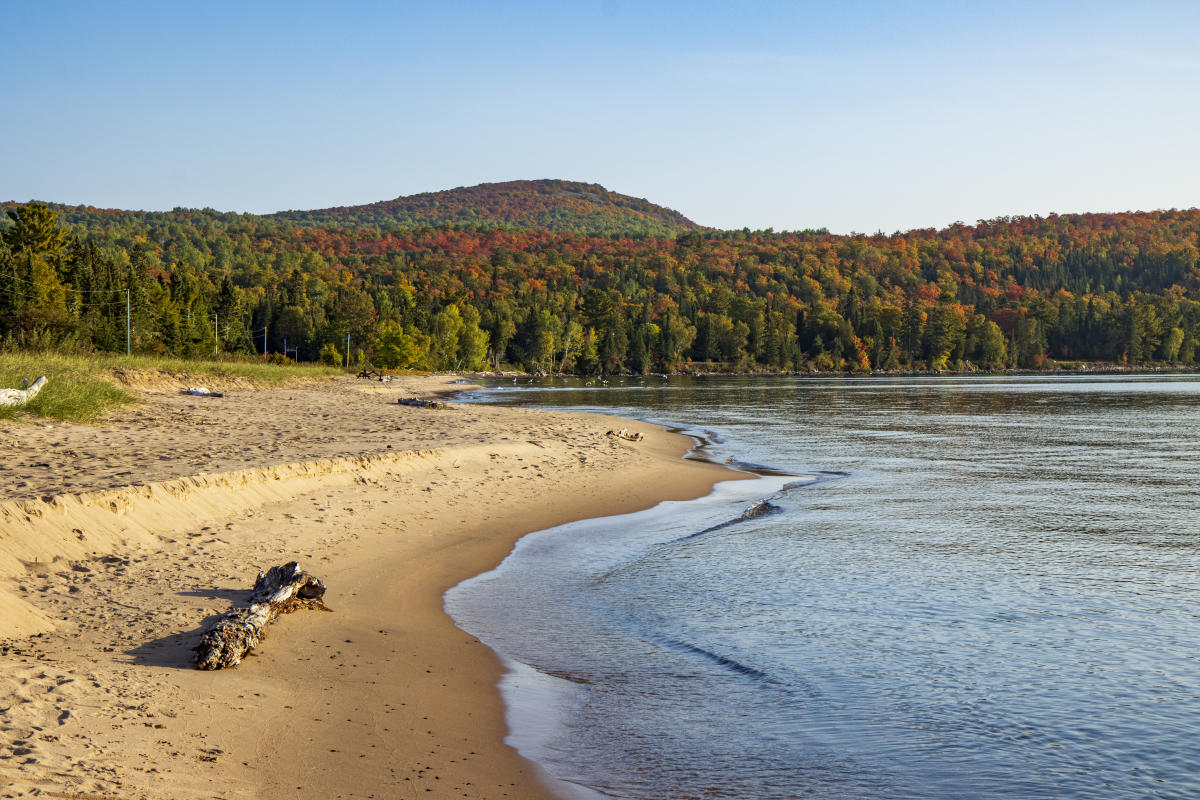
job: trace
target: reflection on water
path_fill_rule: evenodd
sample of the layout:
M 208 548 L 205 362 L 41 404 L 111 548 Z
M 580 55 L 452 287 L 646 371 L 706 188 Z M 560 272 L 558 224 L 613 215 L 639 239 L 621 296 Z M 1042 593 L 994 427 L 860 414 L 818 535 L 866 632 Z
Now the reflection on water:
M 1200 605 L 1197 546 L 1200 535 L 1200 379 L 1180 378 L 729 379 L 614 380 L 604 389 L 561 380 L 532 385 L 501 384 L 488 402 L 594 409 L 668 422 L 708 436 L 707 456 L 776 466 L 796 475 L 843 472 L 792 490 L 780 476 L 725 485 L 713 497 L 616 520 L 589 521 L 527 538 L 501 569 L 451 592 L 447 604 L 460 622 L 506 654 L 547 674 L 561 676 L 555 736 L 515 739 L 556 774 L 618 797 L 1200 797 Z M 765 495 L 783 511 L 693 535 L 736 516 Z

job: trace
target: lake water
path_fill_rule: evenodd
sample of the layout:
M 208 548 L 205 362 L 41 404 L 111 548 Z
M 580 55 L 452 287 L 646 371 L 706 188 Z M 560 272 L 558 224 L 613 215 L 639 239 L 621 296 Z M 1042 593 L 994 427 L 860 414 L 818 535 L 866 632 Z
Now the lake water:
M 1200 798 L 1200 378 L 1136 377 L 613 379 L 607 387 L 562 380 L 499 385 L 486 402 L 606 411 L 671 424 L 706 440 L 698 456 L 764 465 L 785 474 L 720 485 L 711 497 L 627 516 L 581 522 L 526 537 L 501 567 L 451 590 L 446 606 L 460 624 L 500 652 L 512 666 L 504 685 L 514 745 L 584 795 L 629 798 Z M 765 497 L 780 511 L 712 530 Z

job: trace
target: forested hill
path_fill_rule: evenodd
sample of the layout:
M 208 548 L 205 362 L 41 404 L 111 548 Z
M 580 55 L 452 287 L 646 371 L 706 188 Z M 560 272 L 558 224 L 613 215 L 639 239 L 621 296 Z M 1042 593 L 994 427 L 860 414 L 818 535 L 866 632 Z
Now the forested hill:
M 1018 217 L 889 235 L 690 230 L 672 237 L 625 233 L 599 234 L 468 224 L 430 226 L 305 224 L 279 218 L 191 209 L 151 214 L 32 204 L 8 207 L 0 225 L 0 349 L 27 347 L 124 350 L 128 291 L 133 351 L 190 355 L 267 352 L 336 361 L 349 335 L 352 357 L 387 367 L 466 369 L 512 364 L 534 370 L 592 373 L 637 373 L 693 369 L 844 370 L 848 371 L 1040 368 L 1080 361 L 1141 365 L 1200 365 L 1200 210 Z
M 642 199 L 612 192 L 599 185 L 559 180 L 522 180 L 498 183 L 489 183 L 443 191 L 418 194 L 365 205 L 305 211 L 285 211 L 271 216 L 302 224 L 372 226 L 466 225 L 503 226 L 577 233 L 623 233 L 672 236 L 679 232 L 697 228 L 696 224 L 679 213 Z

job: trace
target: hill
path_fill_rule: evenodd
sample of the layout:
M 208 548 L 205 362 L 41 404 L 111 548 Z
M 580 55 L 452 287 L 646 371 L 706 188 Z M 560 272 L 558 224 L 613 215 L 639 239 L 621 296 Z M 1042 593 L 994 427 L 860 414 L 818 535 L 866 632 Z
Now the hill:
M 678 212 L 641 199 L 610 191 L 599 185 L 561 180 L 546 179 L 488 183 L 442 191 L 417 194 L 371 204 L 303 211 L 285 211 L 269 216 L 301 224 L 367 226 L 423 226 L 476 224 L 579 233 L 633 233 L 671 237 L 680 232 L 698 228 L 696 224 Z

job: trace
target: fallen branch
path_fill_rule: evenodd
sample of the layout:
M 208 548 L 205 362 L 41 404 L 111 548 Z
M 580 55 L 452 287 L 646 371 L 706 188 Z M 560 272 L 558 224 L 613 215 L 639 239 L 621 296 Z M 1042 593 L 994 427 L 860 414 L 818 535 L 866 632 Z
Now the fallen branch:
M 370 367 L 364 367 L 357 375 L 358 378 L 367 378 L 377 380 L 381 382 L 389 382 L 394 378 L 384 370 Z
M 26 380 L 22 389 L 0 389 L 0 407 L 15 406 L 23 406 L 35 398 L 47 382 L 46 376 L 39 376 L 31 386 Z
M 632 432 L 627 429 L 623 428 L 617 431 L 609 430 L 606 435 L 614 436 L 628 441 L 639 442 L 644 439 L 644 434 L 641 432 Z
M 416 398 L 402 398 L 397 400 L 397 404 L 422 408 L 435 409 L 437 410 L 449 408 L 446 404 L 442 402 L 434 400 L 427 400 Z
M 302 608 L 314 608 L 329 611 L 322 601 L 325 591 L 323 582 L 299 569 L 297 562 L 290 562 L 282 566 L 274 566 L 264 574 L 260 573 L 253 588 L 249 608 L 233 609 L 224 615 L 206 632 L 197 648 L 196 666 L 202 670 L 216 670 L 235 666 L 266 637 L 266 625 L 280 615 Z

